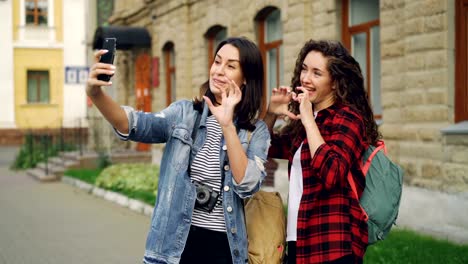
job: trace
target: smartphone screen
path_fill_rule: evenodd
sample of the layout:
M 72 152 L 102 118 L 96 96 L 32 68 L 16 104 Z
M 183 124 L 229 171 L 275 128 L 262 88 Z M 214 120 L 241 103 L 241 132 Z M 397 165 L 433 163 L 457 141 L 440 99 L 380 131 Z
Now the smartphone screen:
M 116 48 L 116 38 L 105 38 L 103 42 L 103 46 L 102 49 L 104 49 L 108 50 L 108 52 L 102 55 L 100 59 L 101 64 L 102 63 L 113 64 L 114 57 Z M 111 75 L 103 74 L 99 74 L 97 77 L 98 80 L 104 81 L 108 82 L 112 76 Z

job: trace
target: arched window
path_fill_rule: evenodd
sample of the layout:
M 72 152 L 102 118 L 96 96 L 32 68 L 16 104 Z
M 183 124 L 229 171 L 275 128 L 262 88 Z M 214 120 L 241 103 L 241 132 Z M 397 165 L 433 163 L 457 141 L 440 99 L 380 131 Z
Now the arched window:
M 174 101 L 175 101 L 176 97 L 176 76 L 175 55 L 175 51 L 173 42 L 169 42 L 164 45 L 163 49 L 164 65 L 165 69 L 166 91 L 166 104 L 168 105 Z
M 205 37 L 207 42 L 207 48 L 208 58 L 207 56 L 208 73 L 209 73 L 211 65 L 214 59 L 214 54 L 215 50 L 219 43 L 227 37 L 227 30 L 225 27 L 218 25 L 212 27 L 205 33 Z
M 256 17 L 258 33 L 258 42 L 264 61 L 265 70 L 266 74 L 265 79 L 267 97 L 269 97 L 273 88 L 277 87 L 283 83 L 283 78 L 282 39 L 282 32 L 281 13 L 279 9 L 274 7 L 267 7 L 258 13 Z
M 380 51 L 380 23 L 379 16 L 380 12 L 379 5 L 379 1 L 371 0 L 343 0 L 343 41 L 345 45 L 351 52 L 354 58 L 359 62 L 364 78 L 365 85 L 370 99 L 375 117 L 378 120 L 382 118 L 381 90 L 380 83 L 381 82 L 380 75 L 381 56 Z

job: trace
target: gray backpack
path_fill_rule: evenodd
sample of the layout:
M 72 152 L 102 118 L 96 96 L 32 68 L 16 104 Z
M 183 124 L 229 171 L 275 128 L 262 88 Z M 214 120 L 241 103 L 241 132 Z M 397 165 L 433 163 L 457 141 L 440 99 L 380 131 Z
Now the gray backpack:
M 403 170 L 396 164 L 391 161 L 386 155 L 386 148 L 383 141 L 379 141 L 377 146 L 371 146 L 364 152 L 363 159 L 362 170 L 366 178 L 366 185 L 362 195 L 359 201 L 367 220 L 368 226 L 368 242 L 370 245 L 386 238 L 397 218 L 402 191 L 403 177 Z M 348 180 L 353 191 L 358 198 L 355 184 L 350 173 L 348 176 Z

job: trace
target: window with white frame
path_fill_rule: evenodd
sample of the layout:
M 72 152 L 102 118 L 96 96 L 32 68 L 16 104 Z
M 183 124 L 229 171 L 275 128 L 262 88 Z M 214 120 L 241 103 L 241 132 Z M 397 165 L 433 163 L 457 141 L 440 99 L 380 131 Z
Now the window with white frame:
M 25 24 L 28 25 L 47 25 L 48 23 L 48 0 L 25 0 L 24 4 L 25 10 Z
M 49 103 L 50 89 L 49 71 L 45 70 L 27 70 L 27 103 Z
M 55 5 L 54 7 L 55 0 L 18 0 L 19 4 L 19 16 L 18 39 L 18 45 L 49 45 L 56 42 L 56 32 L 54 12 Z

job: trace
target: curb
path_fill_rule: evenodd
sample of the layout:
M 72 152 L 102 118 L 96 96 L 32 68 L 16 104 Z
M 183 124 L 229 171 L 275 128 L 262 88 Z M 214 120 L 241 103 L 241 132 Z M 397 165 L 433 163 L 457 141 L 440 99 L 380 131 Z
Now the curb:
M 87 193 L 103 199 L 114 203 L 118 205 L 129 209 L 137 213 L 145 215 L 151 217 L 154 209 L 154 207 L 144 203 L 138 200 L 133 199 L 119 193 L 103 189 L 77 179 L 63 175 L 62 178 L 62 182 L 70 185 L 74 187 L 82 190 Z

